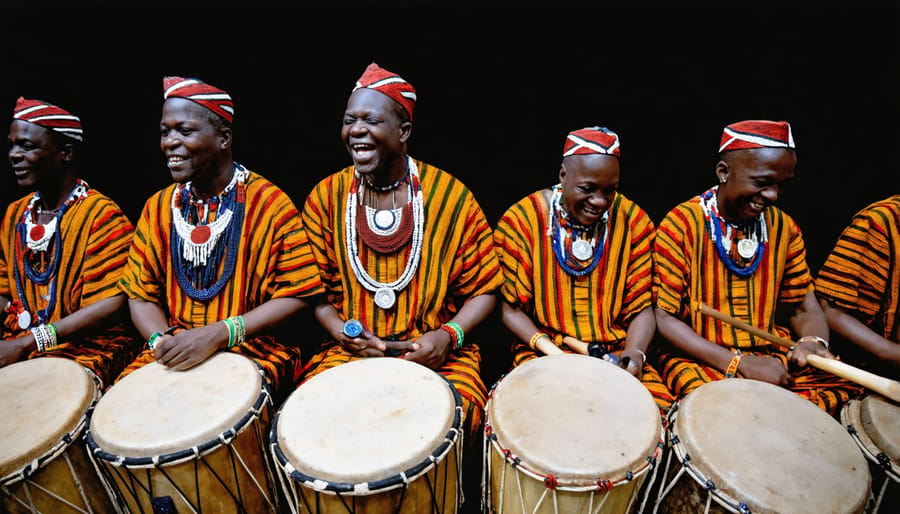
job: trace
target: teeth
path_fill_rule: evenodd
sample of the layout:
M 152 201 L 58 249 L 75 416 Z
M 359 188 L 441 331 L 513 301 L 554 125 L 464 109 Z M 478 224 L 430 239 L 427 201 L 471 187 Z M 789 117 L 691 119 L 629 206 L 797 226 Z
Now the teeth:
M 171 165 L 176 165 L 186 160 L 182 157 L 173 156 L 168 158 L 168 165 L 173 166 Z

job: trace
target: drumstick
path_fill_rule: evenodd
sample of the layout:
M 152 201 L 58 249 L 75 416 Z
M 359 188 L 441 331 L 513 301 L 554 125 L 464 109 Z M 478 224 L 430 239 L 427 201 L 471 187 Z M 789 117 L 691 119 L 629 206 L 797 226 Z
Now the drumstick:
M 863 386 L 884 396 L 896 402 L 900 402 L 900 382 L 883 377 L 834 359 L 829 359 L 811 353 L 807 358 L 809 365 Z M 696 302 L 701 313 L 737 327 L 765 340 L 790 348 L 794 346 L 793 342 L 785 338 L 771 334 L 759 328 L 737 319 L 712 308 L 701 302 Z
M 541 352 L 546 355 L 553 355 L 566 353 L 558 347 L 551 341 L 549 337 L 539 337 L 535 343 L 535 348 Z
M 563 343 L 567 345 L 571 349 L 581 354 L 585 355 L 589 355 L 588 344 L 574 337 L 570 336 L 563 336 Z

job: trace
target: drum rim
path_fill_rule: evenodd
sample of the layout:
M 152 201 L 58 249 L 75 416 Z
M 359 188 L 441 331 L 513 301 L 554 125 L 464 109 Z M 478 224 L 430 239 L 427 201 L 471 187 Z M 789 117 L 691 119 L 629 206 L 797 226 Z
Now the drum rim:
M 861 414 L 862 402 L 865 398 L 852 399 L 845 403 L 841 410 L 840 414 L 841 422 L 857 445 L 867 460 L 878 466 L 882 471 L 894 481 L 900 483 L 900 463 L 892 459 L 881 451 L 881 450 L 867 434 L 861 422 Z M 859 427 L 855 426 L 855 422 L 859 422 Z M 885 456 L 880 460 L 879 455 Z M 876 454 L 873 449 L 880 452 Z
M 88 450 L 91 455 L 112 465 L 118 467 L 122 466 L 133 469 L 154 468 L 165 465 L 174 465 L 197 459 L 233 442 L 236 437 L 241 433 L 263 414 L 265 407 L 272 404 L 271 384 L 262 366 L 252 359 L 246 359 L 255 365 L 261 377 L 261 387 L 257 398 L 244 415 L 230 428 L 221 432 L 211 439 L 186 449 L 154 456 L 140 457 L 130 457 L 111 453 L 103 450 L 94 439 L 90 427 L 89 418 L 85 438 Z
M 73 428 L 62 436 L 51 448 L 36 458 L 30 460 L 22 467 L 0 478 L 0 486 L 8 486 L 13 485 L 28 478 L 47 466 L 51 462 L 64 453 L 73 444 L 83 437 L 83 433 L 89 425 L 90 417 L 101 395 L 100 389 L 102 384 L 98 376 L 91 370 L 79 364 L 95 386 L 91 400 L 85 412 Z
M 278 440 L 277 426 L 284 404 L 277 410 L 271 423 L 269 438 L 269 446 L 276 463 L 286 475 L 296 483 L 318 492 L 335 495 L 365 496 L 389 491 L 403 486 L 412 482 L 442 462 L 449 453 L 462 442 L 462 405 L 461 396 L 448 378 L 438 373 L 434 374 L 442 380 L 451 392 L 455 403 L 453 420 L 441 444 L 420 462 L 401 472 L 375 481 L 357 482 L 341 482 L 324 480 L 304 473 L 296 469 L 281 449 Z

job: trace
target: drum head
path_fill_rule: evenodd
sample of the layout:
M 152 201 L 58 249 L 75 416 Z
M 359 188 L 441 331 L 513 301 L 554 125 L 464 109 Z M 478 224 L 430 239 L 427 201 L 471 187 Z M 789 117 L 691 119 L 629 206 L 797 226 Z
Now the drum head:
M 596 358 L 573 354 L 540 357 L 517 367 L 499 381 L 488 407 L 487 418 L 500 446 L 508 449 L 530 469 L 544 475 L 553 474 L 561 484 L 593 483 L 600 478 L 614 479 L 646 463 L 646 458 L 652 455 L 661 436 L 661 420 L 659 411 L 651 395 L 641 383 L 625 370 Z
M 900 462 L 900 406 L 883 398 L 874 396 L 868 396 L 861 401 L 860 414 L 863 429 L 875 445 L 895 463 Z
M 288 461 L 301 473 L 314 478 L 331 482 L 364 483 L 392 477 L 422 462 L 443 443 L 454 421 L 457 400 L 449 383 L 431 369 L 413 362 L 395 358 L 371 358 L 348 362 L 322 372 L 304 383 L 288 397 L 280 411 L 276 425 L 277 443 Z
M 749 379 L 727 379 L 701 385 L 681 401 L 673 429 L 694 467 L 714 482 L 717 490 L 748 506 L 753 513 L 782 513 L 861 512 L 869 492 L 870 478 L 867 463 L 854 441 L 841 424 L 810 402 L 795 393 L 774 385 Z
M 215 439 L 221 433 L 236 426 L 258 399 L 262 388 L 262 378 L 258 367 L 246 357 L 228 352 L 219 352 L 200 364 L 186 371 L 173 370 L 154 361 L 133 372 L 111 387 L 98 402 L 91 419 L 91 430 L 94 441 L 99 448 L 114 455 L 137 458 L 163 455 L 190 448 Z
M 96 385 L 82 365 L 64 358 L 45 357 L 15 363 L 0 369 L 0 456 L 0 479 L 22 468 L 47 452 L 77 427 L 91 403 L 99 393 Z

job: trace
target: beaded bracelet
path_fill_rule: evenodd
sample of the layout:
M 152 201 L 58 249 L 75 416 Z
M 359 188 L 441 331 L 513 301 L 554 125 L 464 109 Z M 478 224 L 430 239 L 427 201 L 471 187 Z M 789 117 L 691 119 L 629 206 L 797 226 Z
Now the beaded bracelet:
M 537 341 L 543 337 L 550 339 L 550 337 L 548 334 L 541 332 L 536 332 L 531 338 L 528 343 L 530 348 L 535 351 L 536 347 Z
M 150 350 L 154 350 L 154 347 L 157 340 L 163 335 L 162 333 L 157 331 L 157 332 L 152 333 L 147 342 L 147 345 Z
M 725 374 L 725 378 L 732 378 L 736 375 L 742 355 L 737 353 L 731 360 L 726 370 Z
M 43 352 L 57 346 L 57 333 L 54 325 L 52 324 L 41 324 L 30 329 L 30 331 L 34 337 L 37 349 L 39 352 Z
M 242 316 L 233 316 L 222 321 L 228 326 L 229 338 L 227 347 L 231 348 L 236 345 L 242 344 L 245 339 L 245 325 Z
M 459 349 L 463 346 L 464 338 L 464 333 L 461 327 L 457 323 L 453 322 L 448 322 L 439 327 L 443 330 L 447 332 L 451 335 L 451 339 L 455 349 Z

